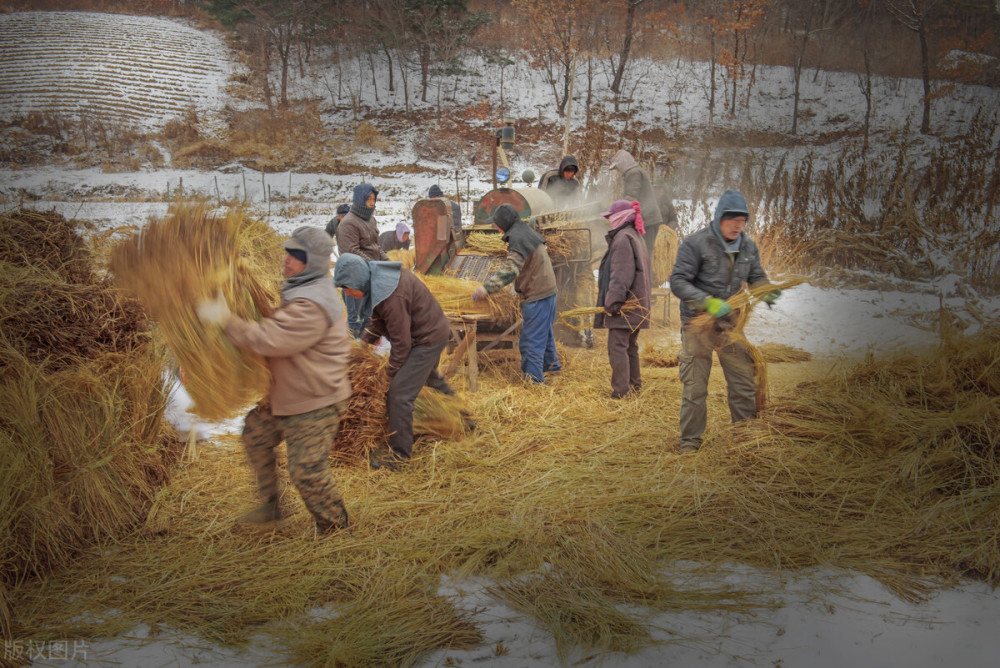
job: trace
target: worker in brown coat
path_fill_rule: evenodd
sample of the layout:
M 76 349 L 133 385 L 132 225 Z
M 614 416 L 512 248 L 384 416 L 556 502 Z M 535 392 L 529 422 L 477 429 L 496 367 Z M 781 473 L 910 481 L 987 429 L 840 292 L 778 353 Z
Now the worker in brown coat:
M 393 469 L 412 457 L 413 437 L 412 416 L 416 397 L 425 385 L 447 395 L 455 393 L 436 369 L 450 334 L 450 327 L 438 301 L 425 285 L 399 262 L 368 261 L 358 255 L 346 254 L 338 258 L 334 272 L 334 284 L 361 302 L 364 315 L 370 315 L 370 321 L 361 338 L 365 343 L 376 344 L 382 336 L 387 338 L 391 346 L 386 372 L 390 379 L 387 401 L 390 434 L 388 453 L 381 453 L 371 461 L 373 468 Z
M 637 339 L 641 330 L 649 327 L 651 284 L 650 259 L 643 240 L 645 231 L 639 203 L 621 200 L 611 204 L 608 210 L 601 215 L 609 221 L 611 229 L 606 237 L 608 249 L 601 261 L 598 278 L 598 305 L 605 310 L 595 316 L 595 328 L 608 328 L 608 356 L 612 372 L 611 383 L 612 387 L 611 398 L 620 399 L 630 392 L 638 392 L 641 388 L 641 381 Z M 623 308 L 628 300 L 635 300 L 636 306 L 623 312 Z

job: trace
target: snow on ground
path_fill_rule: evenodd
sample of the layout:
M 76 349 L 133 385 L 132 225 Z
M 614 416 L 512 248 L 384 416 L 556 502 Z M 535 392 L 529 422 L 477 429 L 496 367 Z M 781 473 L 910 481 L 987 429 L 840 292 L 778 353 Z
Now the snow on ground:
M 221 108 L 221 95 L 233 70 L 228 48 L 218 35 L 192 28 L 179 21 L 153 17 L 89 12 L 14 12 L 0 15 L 0 60 L 5 64 L 0 71 L 0 117 L 8 119 L 35 111 L 53 112 L 79 118 L 113 118 L 153 130 L 191 109 L 213 112 Z

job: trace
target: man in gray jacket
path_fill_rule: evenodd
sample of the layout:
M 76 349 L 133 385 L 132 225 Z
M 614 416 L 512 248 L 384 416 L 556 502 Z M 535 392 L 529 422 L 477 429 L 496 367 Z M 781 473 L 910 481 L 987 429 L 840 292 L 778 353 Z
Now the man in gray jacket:
M 756 417 L 756 388 L 754 366 L 745 345 L 728 337 L 726 330 L 733 327 L 733 312 L 726 300 L 748 286 L 756 287 L 769 282 L 761 263 L 757 245 L 743 231 L 749 216 L 746 200 L 738 191 L 727 190 L 720 199 L 710 225 L 686 238 L 679 248 L 670 281 L 671 290 L 680 300 L 682 348 L 679 357 L 679 376 L 683 385 L 680 415 L 680 453 L 695 452 L 700 448 L 707 417 L 706 401 L 713 349 L 717 354 L 728 386 L 728 400 L 732 422 L 736 422 Z M 691 320 L 701 312 L 707 312 L 716 318 L 713 329 L 703 334 L 691 328 Z M 781 294 L 777 287 L 764 300 L 770 304 Z
M 650 259 L 653 255 L 656 236 L 663 219 L 656 196 L 649 177 L 631 154 L 624 150 L 619 150 L 612 159 L 609 168 L 621 172 L 624 184 L 623 200 L 638 201 L 641 209 L 646 231 L 644 239 Z

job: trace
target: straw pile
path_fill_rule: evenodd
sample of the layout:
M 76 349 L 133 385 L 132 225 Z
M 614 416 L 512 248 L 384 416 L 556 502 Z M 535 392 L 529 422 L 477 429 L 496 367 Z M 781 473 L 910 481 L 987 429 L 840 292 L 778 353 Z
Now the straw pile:
M 482 614 L 472 619 L 439 592 L 452 582 L 475 589 L 481 577 L 491 584 L 488 594 L 524 612 L 552 635 L 567 663 L 613 650 L 631 651 L 650 642 L 649 613 L 714 610 L 724 632 L 757 607 L 781 605 L 782 573 L 824 568 L 868 574 L 905 597 L 919 597 L 966 574 L 1000 585 L 999 527 L 1000 333 L 995 331 L 919 355 L 866 362 L 852 369 L 779 366 L 775 406 L 758 419 L 734 427 L 728 423 L 723 374 L 713 374 L 708 397 L 710 419 L 704 445 L 697 455 L 677 455 L 664 445 L 676 437 L 680 397 L 674 374 L 650 370 L 639 396 L 619 402 L 605 397 L 606 358 L 602 350 L 562 350 L 563 373 L 544 386 L 520 386 L 484 367 L 473 406 L 482 429 L 464 440 L 427 442 L 400 473 L 370 475 L 366 470 L 340 466 L 335 474 L 355 526 L 335 539 L 316 539 L 311 516 L 294 493 L 281 499 L 290 515 L 276 531 L 262 535 L 235 528 L 230 519 L 251 507 L 255 490 L 236 436 L 209 450 L 159 497 L 170 526 L 166 537 L 130 536 L 115 549 L 84 555 L 43 585 L 21 586 L 11 592 L 26 635 L 87 638 L 126 630 L 140 622 L 163 625 L 213 641 L 238 644 L 264 633 L 281 654 L 274 662 L 316 665 L 410 665 L 437 648 L 475 646 Z M 774 570 L 775 579 L 744 584 L 746 567 Z M 711 643 L 710 630 L 676 641 Z
M 655 239 L 651 267 L 654 287 L 659 286 L 668 281 L 672 272 L 679 246 L 677 233 L 667 225 L 660 225 Z
M 415 250 L 413 249 L 406 250 L 400 249 L 392 250 L 386 252 L 389 260 L 401 262 L 403 268 L 412 271 L 415 264 Z
M 266 393 L 269 386 L 269 374 L 265 359 L 233 346 L 217 326 L 206 326 L 196 317 L 195 306 L 199 300 L 213 296 L 221 289 L 235 315 L 251 321 L 269 315 L 276 299 L 275 290 L 282 255 L 278 237 L 263 223 L 249 218 L 238 209 L 222 217 L 210 216 L 205 205 L 178 203 L 164 219 L 151 222 L 143 231 L 117 246 L 112 252 L 111 269 L 120 285 L 139 298 L 158 323 L 169 348 L 184 371 L 186 387 L 194 403 L 194 412 L 209 420 L 229 418 Z M 262 284 L 257 276 L 276 276 L 273 285 Z
M 502 235 L 497 233 L 477 232 L 472 232 L 466 235 L 464 246 L 459 250 L 458 254 L 463 255 L 486 255 L 502 257 L 507 255 L 507 243 L 503 240 Z
M 367 464 L 372 452 L 386 445 L 389 436 L 386 398 L 390 381 L 384 370 L 389 359 L 376 353 L 369 347 L 356 342 L 352 347 L 349 374 L 352 387 L 352 394 L 347 412 L 341 420 L 332 448 L 333 459 L 350 464 Z M 446 396 L 425 386 L 417 397 L 414 408 L 414 435 L 427 434 L 447 439 L 460 439 L 466 432 L 463 417 L 465 402 L 461 398 Z
M 182 445 L 165 439 L 160 426 L 165 398 L 162 378 L 165 365 L 163 352 L 151 343 L 150 327 L 137 302 L 119 294 L 108 280 L 98 279 L 85 244 L 68 221 L 57 214 L 22 211 L 0 217 L 0 324 L 0 505 L 0 630 L 7 639 L 16 626 L 7 590 L 70 562 L 82 548 L 110 539 L 119 540 L 142 521 L 158 488 L 165 483 Z
M 446 314 L 454 316 L 471 315 L 485 315 L 498 325 L 506 327 L 516 322 L 520 317 L 520 301 L 517 295 L 508 289 L 499 290 L 489 295 L 485 300 L 473 301 L 472 294 L 480 284 L 476 282 L 448 276 L 423 274 L 418 272 L 416 276 L 425 284 L 438 301 Z
M 569 262 L 574 256 L 573 250 L 575 245 L 581 242 L 586 243 L 569 232 L 556 232 L 549 232 L 544 235 L 545 239 L 546 250 L 553 265 L 556 265 Z M 586 252 L 589 253 L 589 245 L 586 245 Z

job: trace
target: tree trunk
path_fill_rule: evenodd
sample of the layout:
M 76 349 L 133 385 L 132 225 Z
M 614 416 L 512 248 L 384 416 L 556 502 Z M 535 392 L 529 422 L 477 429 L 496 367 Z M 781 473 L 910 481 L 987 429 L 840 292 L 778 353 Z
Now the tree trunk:
M 637 9 L 642 0 L 634 1 L 629 1 L 626 19 L 625 32 L 622 49 L 620 53 L 619 60 L 611 86 L 611 90 L 617 98 L 620 94 L 621 83 L 629 56 L 634 30 L 634 21 Z
M 709 110 L 709 127 L 712 127 L 714 118 L 714 111 L 716 92 L 716 41 L 714 31 L 712 31 L 710 41 L 710 87 Z
M 921 125 L 921 133 L 927 135 L 931 133 L 930 126 L 931 88 L 929 69 L 929 56 L 925 21 L 921 20 L 918 33 L 921 53 L 921 62 L 924 94 L 923 105 L 923 111 Z
M 421 102 L 427 102 L 427 93 L 429 74 L 430 50 L 430 46 L 423 46 L 420 50 L 421 88 Z
M 391 53 L 389 49 L 384 47 L 384 52 L 386 56 L 388 63 L 388 71 L 389 75 L 388 88 L 389 92 L 394 92 L 394 80 L 393 63 Z

